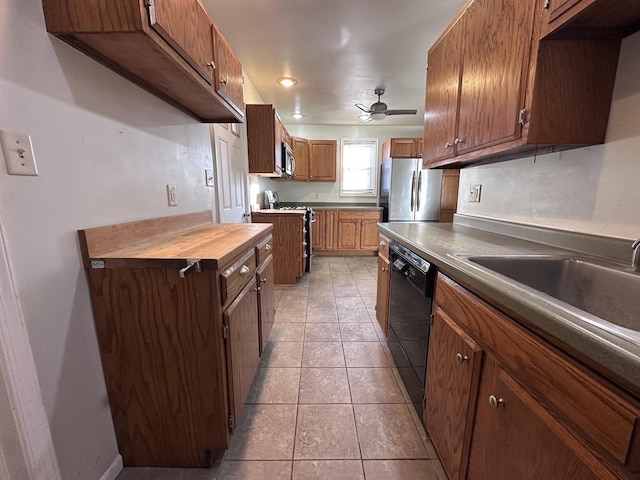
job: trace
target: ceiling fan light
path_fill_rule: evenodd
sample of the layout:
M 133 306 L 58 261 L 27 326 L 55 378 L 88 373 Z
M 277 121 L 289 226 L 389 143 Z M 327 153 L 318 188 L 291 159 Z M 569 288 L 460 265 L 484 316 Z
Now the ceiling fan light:
M 384 120 L 382 119 L 386 118 L 386 113 L 378 112 L 374 112 L 370 114 L 370 117 L 374 119 L 375 120 Z
M 357 117 L 362 121 L 370 119 L 370 114 L 362 114 Z
M 291 88 L 297 84 L 297 80 L 291 77 L 282 77 L 277 80 L 279 84 L 287 88 Z

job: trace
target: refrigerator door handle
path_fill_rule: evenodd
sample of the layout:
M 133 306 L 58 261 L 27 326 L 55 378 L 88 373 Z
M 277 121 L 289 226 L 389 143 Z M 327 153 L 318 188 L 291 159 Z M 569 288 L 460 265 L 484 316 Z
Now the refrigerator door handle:
M 416 172 L 414 171 L 412 172 L 411 183 L 411 190 L 410 199 L 411 209 L 412 213 L 414 211 L 415 201 L 415 197 L 414 192 L 415 194 L 415 188 Z
M 417 189 L 416 198 L 416 211 L 420 210 L 421 193 L 422 183 L 422 176 L 423 172 L 420 170 L 418 173 Z

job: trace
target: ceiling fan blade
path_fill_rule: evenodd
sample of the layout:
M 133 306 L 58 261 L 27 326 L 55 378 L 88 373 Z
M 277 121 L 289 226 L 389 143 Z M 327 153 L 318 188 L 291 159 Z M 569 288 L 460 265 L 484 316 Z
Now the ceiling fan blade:
M 388 115 L 413 115 L 417 113 L 417 110 L 401 109 L 398 109 L 394 110 L 387 110 L 385 113 Z
M 368 117 L 366 118 L 361 120 L 359 123 L 363 124 L 364 123 L 368 123 L 372 121 L 373 119 L 372 117 Z
M 361 110 L 366 113 L 370 113 L 370 109 L 364 105 L 359 103 L 356 103 L 355 106 Z

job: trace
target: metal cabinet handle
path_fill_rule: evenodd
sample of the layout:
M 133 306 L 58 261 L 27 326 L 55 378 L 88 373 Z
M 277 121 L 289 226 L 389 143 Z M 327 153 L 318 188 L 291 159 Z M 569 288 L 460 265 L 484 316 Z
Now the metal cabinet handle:
M 268 251 L 272 249 L 271 245 L 270 244 L 266 244 L 264 248 L 265 248 L 266 251 Z
M 221 80 L 220 83 L 224 85 L 227 85 L 227 80 L 225 79 L 223 80 Z
M 268 278 L 262 278 L 261 281 L 262 283 L 266 283 L 268 280 Z
M 185 278 L 188 273 L 195 272 L 202 272 L 201 267 L 199 259 L 186 259 L 187 265 L 183 268 L 179 270 L 179 278 Z
M 250 270 L 248 266 L 244 265 L 240 268 L 239 273 L 241 275 L 243 275 L 249 272 Z
M 209 68 L 215 69 L 215 63 L 212 61 L 211 61 L 206 64 Z
M 489 403 L 491 407 L 497 409 L 500 405 L 505 403 L 504 400 L 505 399 L 499 398 L 500 399 L 497 398 L 493 395 L 492 394 L 489 398 Z
M 382 269 L 383 273 L 384 272 L 388 271 L 388 269 L 384 267 Z
M 455 145 L 460 145 L 458 144 L 464 143 L 464 140 L 460 138 L 456 138 L 454 141 Z
M 384 241 L 380 241 L 379 245 L 383 247 L 386 246 L 386 242 Z
M 453 145 L 451 143 L 447 142 L 446 144 L 445 142 L 444 148 L 447 149 L 451 148 Z
M 458 363 L 462 363 L 461 364 L 467 361 L 468 361 L 468 356 L 464 355 L 464 356 L 460 353 L 459 352 L 456 356 L 456 361 L 457 359 Z
M 258 286 L 253 290 L 258 291 L 262 290 L 261 289 L 261 288 L 262 287 Z

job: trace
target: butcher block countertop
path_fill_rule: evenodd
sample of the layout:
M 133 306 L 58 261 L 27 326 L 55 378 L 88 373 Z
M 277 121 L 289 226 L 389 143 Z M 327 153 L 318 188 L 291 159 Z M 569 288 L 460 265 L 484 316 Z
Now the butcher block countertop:
M 105 264 L 96 268 L 139 267 L 183 267 L 186 259 L 201 260 L 202 269 L 216 269 L 230 262 L 256 244 L 257 240 L 267 236 L 273 229 L 271 224 L 213 224 L 211 211 L 195 213 L 99 227 L 79 231 L 80 243 L 86 268 L 95 268 L 95 260 Z

